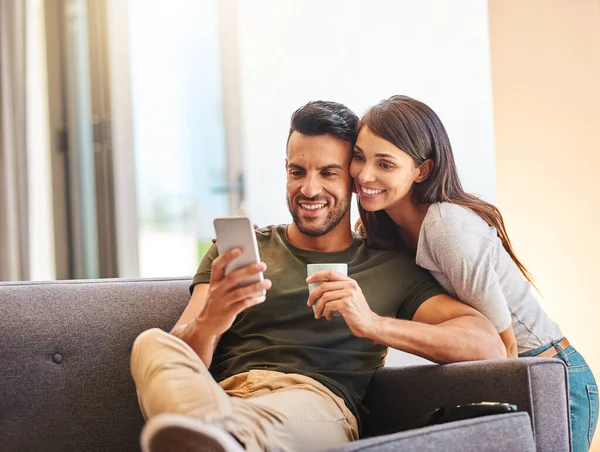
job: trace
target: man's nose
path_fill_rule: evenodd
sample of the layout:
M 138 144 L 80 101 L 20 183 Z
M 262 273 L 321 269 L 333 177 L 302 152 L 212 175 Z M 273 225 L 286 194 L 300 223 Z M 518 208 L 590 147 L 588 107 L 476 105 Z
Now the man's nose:
M 301 189 L 301 193 L 307 198 L 311 198 L 319 194 L 322 190 L 321 185 L 316 177 L 312 176 L 307 176 L 303 184 Z

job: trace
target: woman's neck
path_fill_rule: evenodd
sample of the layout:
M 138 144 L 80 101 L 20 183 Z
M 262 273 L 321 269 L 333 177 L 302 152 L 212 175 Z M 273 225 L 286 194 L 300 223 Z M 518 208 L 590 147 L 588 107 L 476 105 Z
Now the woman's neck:
M 415 204 L 408 196 L 404 201 L 385 211 L 397 226 L 400 234 L 404 239 L 407 246 L 412 252 L 416 252 L 418 244 L 419 235 L 423 221 L 431 204 Z

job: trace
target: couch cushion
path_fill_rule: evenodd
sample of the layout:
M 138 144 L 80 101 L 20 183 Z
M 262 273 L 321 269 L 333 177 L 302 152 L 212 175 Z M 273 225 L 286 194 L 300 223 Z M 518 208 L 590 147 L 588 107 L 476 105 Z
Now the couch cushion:
M 189 300 L 190 279 L 160 280 L 108 280 L 29 283 L 4 283 L 0 284 L 0 413 L 0 450 L 44 450 L 77 451 L 138 450 L 138 438 L 143 422 L 137 406 L 134 385 L 130 376 L 129 361 L 131 345 L 138 334 L 152 326 L 168 330 L 174 325 Z

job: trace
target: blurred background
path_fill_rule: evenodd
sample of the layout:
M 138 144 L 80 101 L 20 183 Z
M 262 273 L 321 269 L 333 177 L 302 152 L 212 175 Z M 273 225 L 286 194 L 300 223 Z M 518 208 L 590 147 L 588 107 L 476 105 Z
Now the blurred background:
M 360 114 L 381 99 L 403 92 L 431 104 L 449 129 L 466 187 L 493 202 L 497 201 L 488 5 L 480 0 L 453 2 L 430 0 L 419 2 L 336 0 L 325 1 L 223 0 L 2 0 L 2 251 L 0 255 L 0 280 L 191 276 L 214 235 L 212 218 L 232 214 L 246 214 L 259 226 L 290 221 L 285 201 L 285 145 L 292 111 L 311 100 L 322 99 L 343 102 Z
M 534 275 L 544 297 L 543 305 L 600 376 L 600 311 L 595 283 L 598 272 L 600 208 L 597 199 L 600 193 L 598 133 L 600 129 L 600 0 L 369 0 L 169 0 L 0 0 L 0 280 L 41 280 L 83 278 L 191 276 L 214 234 L 212 220 L 219 215 L 244 214 L 260 225 L 290 221 L 285 201 L 285 144 L 291 112 L 312 99 L 341 101 L 358 113 L 392 94 L 406 94 L 430 104 L 447 127 L 465 188 L 500 207 L 518 255 Z

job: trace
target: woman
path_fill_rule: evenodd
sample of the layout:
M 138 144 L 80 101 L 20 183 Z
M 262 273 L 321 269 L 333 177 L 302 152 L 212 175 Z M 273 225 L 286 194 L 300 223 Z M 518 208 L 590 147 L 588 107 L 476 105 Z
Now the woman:
M 531 275 L 515 255 L 499 211 L 496 207 L 464 191 L 460 182 L 448 136 L 439 118 L 427 105 L 406 96 L 394 96 L 369 109 L 358 125 L 359 132 L 350 169 L 359 201 L 360 219 L 356 230 L 367 237 L 374 246 L 405 250 L 415 255 L 417 264 L 429 270 L 447 291 L 461 301 L 479 310 L 494 324 L 506 346 L 508 357 L 527 356 L 553 357 L 563 360 L 568 366 L 573 447 L 575 452 L 588 451 L 597 422 L 598 402 L 596 382 L 584 359 L 563 336 L 559 327 L 544 312 L 533 292 Z

